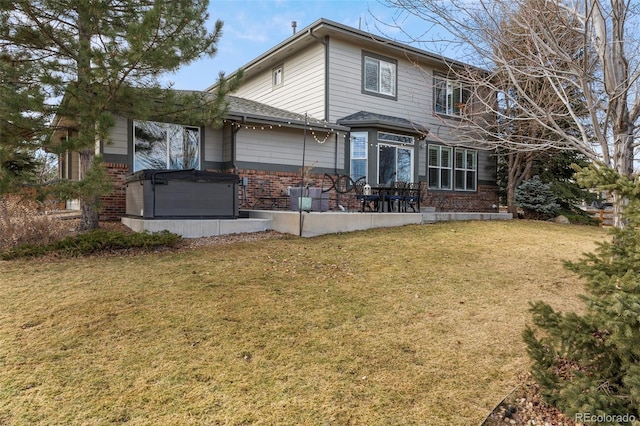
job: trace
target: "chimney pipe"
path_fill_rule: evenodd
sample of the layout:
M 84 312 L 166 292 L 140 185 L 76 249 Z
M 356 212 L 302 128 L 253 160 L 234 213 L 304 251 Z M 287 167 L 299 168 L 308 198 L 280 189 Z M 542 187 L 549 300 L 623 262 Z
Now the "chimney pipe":
M 296 32 L 297 22 L 295 21 L 291 21 L 291 25 L 293 32 L 294 36 Z

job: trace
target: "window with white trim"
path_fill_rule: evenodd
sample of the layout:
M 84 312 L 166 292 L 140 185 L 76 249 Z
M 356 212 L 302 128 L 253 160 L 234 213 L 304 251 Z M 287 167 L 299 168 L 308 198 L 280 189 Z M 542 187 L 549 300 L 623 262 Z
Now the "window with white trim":
M 282 86 L 284 77 L 283 72 L 283 65 L 279 65 L 272 70 L 272 84 L 274 89 L 279 87 Z
M 438 145 L 428 145 L 428 187 L 431 189 L 452 190 L 452 148 L 450 147 Z
M 455 189 L 465 191 L 475 191 L 477 187 L 477 151 L 475 150 L 460 148 L 455 148 Z
M 200 128 L 149 121 L 134 121 L 133 126 L 134 171 L 146 169 L 200 169 Z
M 363 176 L 367 179 L 367 156 L 368 136 L 368 132 L 355 132 L 351 133 L 350 154 L 350 178 L 355 181 Z
M 363 51 L 362 76 L 362 84 L 363 92 L 366 93 L 381 95 L 387 97 L 396 98 L 397 87 L 397 61 L 369 53 Z
M 461 115 L 469 100 L 470 96 L 470 90 L 458 81 L 452 80 L 440 75 L 434 75 L 433 84 L 434 89 L 433 98 L 434 111 L 438 113 L 449 115 Z

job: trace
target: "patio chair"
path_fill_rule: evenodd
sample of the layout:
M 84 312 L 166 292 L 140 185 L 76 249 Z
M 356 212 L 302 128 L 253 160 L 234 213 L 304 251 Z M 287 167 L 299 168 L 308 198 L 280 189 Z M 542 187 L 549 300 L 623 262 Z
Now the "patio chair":
M 364 186 L 366 185 L 366 181 L 362 178 L 356 181 L 354 186 L 356 194 L 356 198 L 361 204 L 360 212 L 364 212 L 367 208 L 370 212 L 378 211 L 379 204 L 381 201 L 379 194 L 364 194 Z
M 403 201 L 403 206 L 405 213 L 408 207 L 412 208 L 413 212 L 420 212 L 421 190 L 421 182 L 413 182 L 407 184 Z
M 394 182 L 391 186 L 391 190 L 384 195 L 385 200 L 384 200 L 387 204 L 387 211 L 390 212 L 394 211 L 393 205 L 397 205 L 397 212 L 406 211 L 403 205 L 404 203 L 407 184 L 406 182 Z

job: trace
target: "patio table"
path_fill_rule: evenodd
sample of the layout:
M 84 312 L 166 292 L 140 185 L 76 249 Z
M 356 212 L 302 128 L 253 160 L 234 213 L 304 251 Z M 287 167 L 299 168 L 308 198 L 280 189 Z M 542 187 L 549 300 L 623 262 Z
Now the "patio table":
M 371 188 L 373 194 L 379 194 L 380 200 L 378 204 L 378 212 L 385 212 L 385 195 L 389 193 L 396 188 L 392 186 L 386 185 L 372 185 Z

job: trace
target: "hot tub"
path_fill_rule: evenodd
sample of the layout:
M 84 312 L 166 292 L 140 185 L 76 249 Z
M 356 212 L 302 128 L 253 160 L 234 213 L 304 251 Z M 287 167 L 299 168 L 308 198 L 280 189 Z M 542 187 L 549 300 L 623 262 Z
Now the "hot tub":
M 238 175 L 234 174 L 193 170 L 155 170 L 147 169 L 133 173 L 126 181 L 126 215 L 145 218 L 238 218 Z

